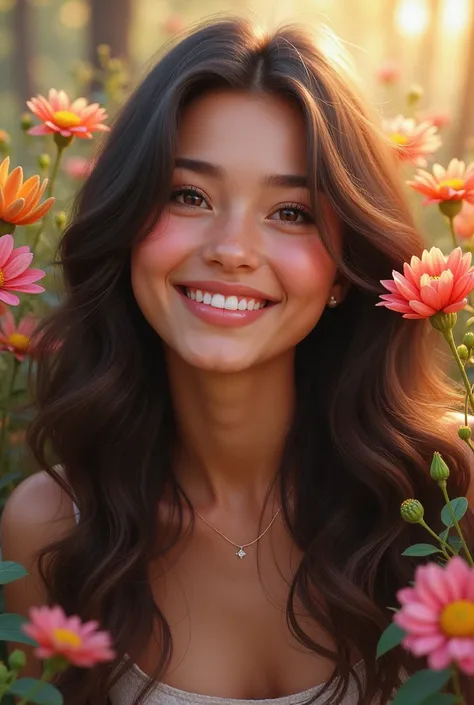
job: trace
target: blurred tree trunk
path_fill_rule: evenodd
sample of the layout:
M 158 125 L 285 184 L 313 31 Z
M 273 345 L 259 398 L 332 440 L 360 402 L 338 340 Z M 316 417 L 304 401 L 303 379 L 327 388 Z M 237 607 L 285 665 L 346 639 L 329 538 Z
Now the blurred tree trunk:
M 89 45 L 89 58 L 92 64 L 96 69 L 100 66 L 97 55 L 97 46 L 104 43 L 110 47 L 112 57 L 122 59 L 128 63 L 129 57 L 129 33 L 132 5 L 131 0 L 113 0 L 113 3 L 109 3 L 104 0 L 90 0 L 91 11 Z M 92 84 L 92 90 L 98 90 L 100 86 Z
M 453 141 L 451 150 L 453 157 L 462 158 L 466 151 L 466 145 L 467 139 L 474 130 L 474 21 L 474 10 L 471 10 L 470 28 L 466 42 L 466 61 L 464 65 L 464 79 L 461 84 L 460 97 L 457 113 L 457 122 L 454 129 Z
M 30 30 L 30 6 L 27 0 L 16 0 L 13 12 L 13 27 L 15 40 L 14 44 L 16 57 L 15 64 L 15 84 L 22 106 L 24 106 L 25 101 L 31 97 L 33 93 L 33 89 L 30 70 L 33 54 L 33 36 Z M 26 110 L 26 105 L 22 110 Z

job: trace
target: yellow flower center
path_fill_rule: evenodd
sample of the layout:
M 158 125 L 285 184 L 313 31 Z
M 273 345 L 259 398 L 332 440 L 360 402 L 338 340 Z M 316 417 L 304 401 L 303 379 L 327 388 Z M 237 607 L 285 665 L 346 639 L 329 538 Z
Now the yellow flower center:
M 77 647 L 81 646 L 82 642 L 81 638 L 78 634 L 67 629 L 57 628 L 53 630 L 53 633 L 56 638 L 62 645 L 67 646 Z
M 0 269 L 0 287 L 2 287 L 4 283 L 5 279 L 3 272 L 4 271 Z
M 438 188 L 444 187 L 451 188 L 455 190 L 460 190 L 464 188 L 465 184 L 465 180 L 458 178 L 449 179 L 445 180 L 439 182 Z
M 408 144 L 408 138 L 406 135 L 399 133 L 392 133 L 391 136 L 391 140 L 396 144 L 402 146 L 404 146 Z
M 75 114 L 69 111 L 56 111 L 53 116 L 54 123 L 61 128 L 68 128 L 77 126 L 81 124 L 81 118 Z
M 441 627 L 446 635 L 452 637 L 470 637 L 474 636 L 474 603 L 467 600 L 459 600 L 453 602 L 446 607 L 441 614 L 440 623 Z
M 29 345 L 30 339 L 23 334 L 19 333 L 14 333 L 7 337 L 9 342 L 14 349 L 19 351 L 26 352 Z

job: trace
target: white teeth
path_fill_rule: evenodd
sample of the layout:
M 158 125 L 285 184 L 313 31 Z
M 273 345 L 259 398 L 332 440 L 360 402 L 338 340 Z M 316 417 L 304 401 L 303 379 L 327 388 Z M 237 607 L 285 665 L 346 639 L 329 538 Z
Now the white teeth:
M 212 307 L 223 309 L 225 305 L 225 297 L 221 294 L 214 294 L 210 303 Z M 203 302 L 206 303 L 206 297 Z M 207 295 L 206 293 L 205 298 Z
M 212 307 L 222 309 L 233 311 L 258 310 L 265 307 L 266 302 L 243 298 L 233 295 L 227 297 L 218 293 L 213 294 L 197 289 L 190 289 L 186 288 L 185 291 L 187 297 L 199 303 L 203 303 Z
M 225 299 L 224 308 L 228 310 L 237 310 L 238 308 L 238 300 L 236 296 L 230 296 Z

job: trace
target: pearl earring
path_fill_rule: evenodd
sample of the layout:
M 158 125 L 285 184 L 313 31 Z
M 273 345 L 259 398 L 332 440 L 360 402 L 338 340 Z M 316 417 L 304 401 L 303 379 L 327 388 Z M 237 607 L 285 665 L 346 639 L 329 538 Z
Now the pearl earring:
M 332 295 L 329 300 L 328 304 L 326 305 L 331 308 L 335 308 L 338 304 L 338 302 L 334 295 Z

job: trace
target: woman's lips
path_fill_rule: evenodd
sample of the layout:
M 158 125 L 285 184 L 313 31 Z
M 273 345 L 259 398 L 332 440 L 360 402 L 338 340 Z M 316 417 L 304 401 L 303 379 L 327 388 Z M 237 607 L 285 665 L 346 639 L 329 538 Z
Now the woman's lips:
M 211 292 L 188 286 L 184 287 L 178 286 L 176 289 L 190 312 L 207 323 L 223 327 L 239 327 L 252 323 L 265 313 L 273 304 L 267 300 L 253 298 L 249 296 L 238 296 L 234 293 L 227 296 L 220 292 Z

